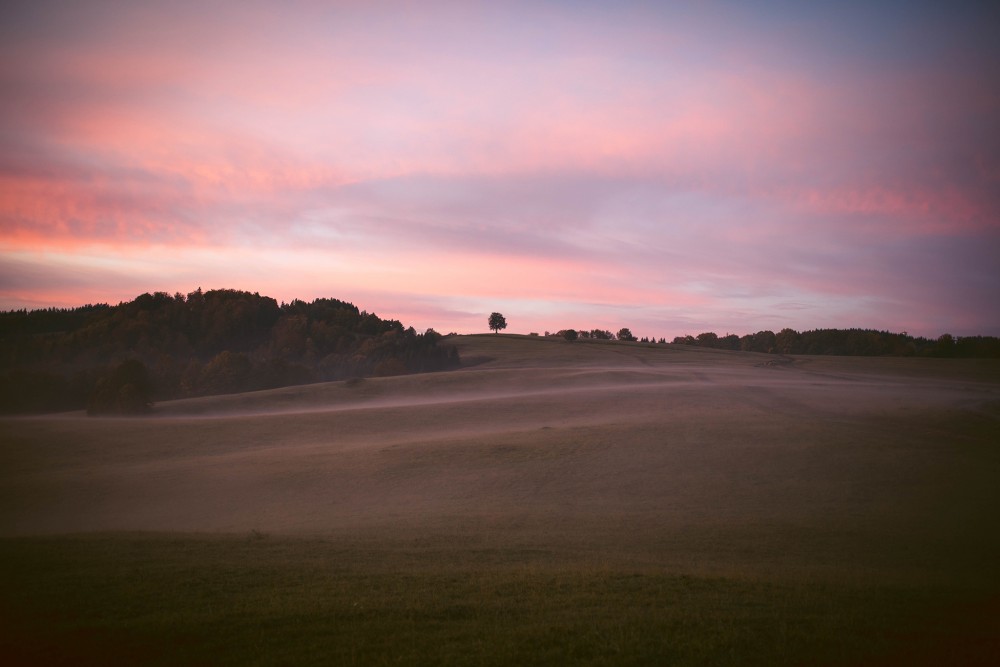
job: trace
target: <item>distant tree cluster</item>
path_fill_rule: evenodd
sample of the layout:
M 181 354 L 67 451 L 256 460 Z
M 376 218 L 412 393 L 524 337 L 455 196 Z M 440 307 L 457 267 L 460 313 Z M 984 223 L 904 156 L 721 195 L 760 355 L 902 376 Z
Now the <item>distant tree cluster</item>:
M 430 329 L 421 334 L 395 320 L 385 320 L 337 299 L 318 299 L 308 303 L 298 300 L 279 305 L 273 298 L 239 290 L 197 290 L 189 294 L 148 293 L 116 306 L 101 304 L 69 309 L 0 312 L 0 412 L 28 412 L 86 408 L 93 413 L 134 413 L 148 410 L 153 400 L 243 391 L 362 376 L 389 375 L 447 369 L 460 364 L 456 349 L 439 343 L 441 335 Z
M 579 331 L 579 337 L 584 339 L 605 340 L 615 340 L 616 336 L 611 331 L 598 329 L 587 330 L 583 329 Z
M 730 334 L 721 337 L 712 331 L 693 336 L 680 336 L 673 339 L 673 343 L 719 349 L 781 354 L 839 355 L 848 356 L 908 356 L 986 358 L 1000 358 L 1000 338 L 979 336 L 956 338 L 946 333 L 935 340 L 909 336 L 906 332 L 898 333 L 865 329 L 823 329 L 800 332 L 786 328 L 777 333 L 767 330 L 741 336 Z
M 633 335 L 629 328 L 621 328 L 616 335 L 609 330 L 595 329 L 564 329 L 551 333 L 546 331 L 544 336 L 559 337 L 568 340 L 600 340 L 632 342 L 666 344 L 666 339 L 660 338 L 658 342 L 655 337 L 651 338 L 644 337 L 640 339 Z
M 968 358 L 1000 358 L 1000 338 L 983 336 L 954 337 L 946 333 L 935 340 L 909 336 L 906 332 L 898 333 L 865 329 L 820 329 L 801 332 L 786 327 L 777 333 L 767 330 L 741 336 L 727 333 L 723 336 L 711 332 L 675 337 L 671 343 L 717 349 L 782 354 L 838 355 L 849 356 L 912 356 Z M 587 339 L 619 341 L 652 344 L 667 344 L 666 338 L 647 337 L 637 338 L 628 327 L 623 327 L 616 333 L 600 329 L 564 329 L 544 335 L 569 340 Z

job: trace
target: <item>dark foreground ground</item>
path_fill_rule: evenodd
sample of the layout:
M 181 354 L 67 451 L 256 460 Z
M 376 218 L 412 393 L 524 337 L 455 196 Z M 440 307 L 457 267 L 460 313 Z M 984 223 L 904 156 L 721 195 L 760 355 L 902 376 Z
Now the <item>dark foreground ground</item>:
M 463 357 L 479 364 L 458 372 L 333 384 L 163 404 L 150 419 L 95 419 L 71 415 L 0 421 L 0 652 L 6 664 L 769 664 L 995 664 L 1000 653 L 1000 536 L 1000 367 L 991 361 L 799 358 L 775 365 L 766 355 L 493 336 L 459 338 Z

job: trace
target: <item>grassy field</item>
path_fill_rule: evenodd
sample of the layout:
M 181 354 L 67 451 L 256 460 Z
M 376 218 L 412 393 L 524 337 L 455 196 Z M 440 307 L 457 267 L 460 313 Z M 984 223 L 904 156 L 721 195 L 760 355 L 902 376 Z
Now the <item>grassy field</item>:
M 469 366 L 456 372 L 354 381 L 159 404 L 153 417 L 96 419 L 77 414 L 0 420 L 0 653 L 16 664 L 772 664 L 994 664 L 1000 654 L 1000 365 L 993 361 L 797 357 L 793 359 L 677 347 L 489 335 L 454 338 Z

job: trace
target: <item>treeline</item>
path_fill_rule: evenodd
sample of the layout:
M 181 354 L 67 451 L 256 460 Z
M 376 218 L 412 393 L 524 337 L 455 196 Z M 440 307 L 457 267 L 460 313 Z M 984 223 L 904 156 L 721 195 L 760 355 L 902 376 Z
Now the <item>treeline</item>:
M 777 333 L 767 330 L 741 336 L 734 334 L 719 335 L 713 332 L 675 337 L 671 343 L 735 351 L 748 351 L 777 354 L 839 355 L 846 356 L 906 356 L 968 358 L 1000 358 L 1000 338 L 985 336 L 955 337 L 947 333 L 935 339 L 909 336 L 906 332 L 898 333 L 866 329 L 820 329 L 801 332 L 786 327 Z M 638 338 L 626 327 L 616 333 L 600 329 L 564 329 L 554 332 L 545 331 L 545 337 L 557 337 L 569 340 L 588 339 L 659 344 L 668 344 L 664 338 L 646 337 Z
M 421 334 L 395 320 L 384 320 L 349 303 L 333 299 L 318 299 L 308 303 L 298 300 L 285 304 L 255 293 L 227 289 L 202 292 L 200 288 L 189 294 L 148 293 L 116 306 L 100 304 L 68 309 L 0 312 L 0 412 L 35 412 L 86 408 L 93 413 L 144 411 L 156 400 L 263 389 L 320 381 L 432 371 L 456 367 L 460 363 L 455 347 L 439 344 L 441 336 L 431 329 Z
M 567 340 L 588 340 L 586 339 L 630 342 L 653 343 L 658 343 L 655 337 L 651 338 L 644 337 L 640 339 L 633 335 L 629 328 L 622 328 L 615 334 L 609 330 L 597 329 L 563 329 L 553 333 L 546 331 L 544 335 L 547 337 L 556 337 L 563 338 Z M 665 344 L 667 340 L 660 338 L 659 343 Z M 534 333 L 530 335 L 538 335 Z
M 777 333 L 767 330 L 742 336 L 730 334 L 721 337 L 712 331 L 693 336 L 680 336 L 673 339 L 673 343 L 720 349 L 780 354 L 836 355 L 852 356 L 914 356 L 968 358 L 1000 358 L 1000 338 L 983 336 L 955 337 L 945 334 L 936 339 L 909 336 L 906 332 L 898 333 L 865 329 L 822 329 L 800 332 L 787 328 Z

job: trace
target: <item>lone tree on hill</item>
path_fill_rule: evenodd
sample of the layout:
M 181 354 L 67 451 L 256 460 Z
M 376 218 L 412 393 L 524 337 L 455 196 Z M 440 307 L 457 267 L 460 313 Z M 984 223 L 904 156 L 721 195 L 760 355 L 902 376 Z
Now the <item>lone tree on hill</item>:
M 501 313 L 493 312 L 490 316 L 488 321 L 489 327 L 494 333 L 498 333 L 501 330 L 506 329 L 507 325 L 505 318 Z
M 617 334 L 618 340 L 623 341 L 635 342 L 637 339 L 632 333 L 629 328 L 621 328 Z

